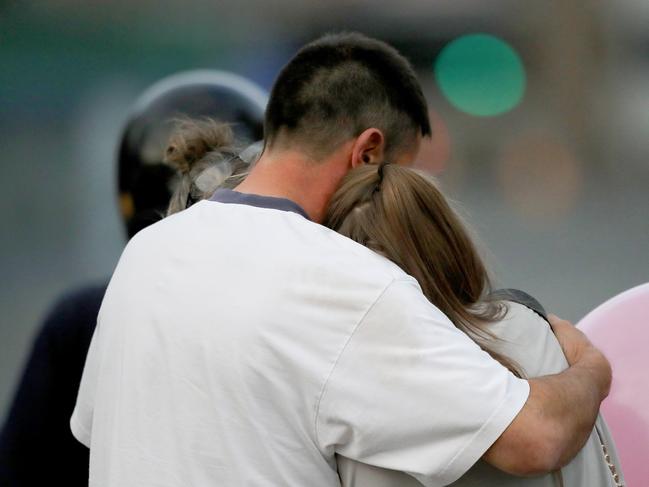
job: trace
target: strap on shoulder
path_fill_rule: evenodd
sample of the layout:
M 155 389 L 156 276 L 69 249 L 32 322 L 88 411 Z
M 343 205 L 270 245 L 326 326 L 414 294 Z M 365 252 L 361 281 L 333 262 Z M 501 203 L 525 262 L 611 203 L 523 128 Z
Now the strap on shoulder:
M 535 298 L 523 291 L 511 288 L 503 289 L 496 290 L 491 293 L 491 297 L 514 302 L 526 306 L 547 321 L 548 321 L 547 313 L 542 305 Z

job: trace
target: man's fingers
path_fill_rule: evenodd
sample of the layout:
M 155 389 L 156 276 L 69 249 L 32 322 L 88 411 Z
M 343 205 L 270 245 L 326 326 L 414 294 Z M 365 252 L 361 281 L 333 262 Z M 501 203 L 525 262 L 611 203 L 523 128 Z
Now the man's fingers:
M 590 341 L 587 336 L 570 322 L 562 319 L 554 315 L 548 315 L 548 320 L 551 325 L 555 335 L 561 346 L 568 362 L 572 366 L 581 361 L 584 356 L 590 357 L 588 362 L 592 368 L 595 363 L 596 376 L 600 383 L 600 391 L 602 399 L 607 396 L 610 388 L 612 373 L 611 366 L 606 358 Z
M 562 319 L 555 315 L 549 313 L 548 320 L 559 342 L 570 365 L 578 361 L 585 349 L 591 346 L 591 344 L 587 337 L 570 322 Z
M 562 319 L 557 316 L 553 314 L 548 314 L 548 319 L 553 329 L 557 327 L 564 327 L 567 325 L 572 326 L 570 327 L 574 326 L 572 323 L 567 320 Z

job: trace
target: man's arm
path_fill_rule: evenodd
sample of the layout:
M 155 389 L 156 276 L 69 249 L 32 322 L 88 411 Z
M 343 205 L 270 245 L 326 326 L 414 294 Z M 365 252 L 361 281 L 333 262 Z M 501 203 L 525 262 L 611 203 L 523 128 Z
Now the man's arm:
M 314 435 L 322 451 L 335 453 L 363 463 L 408 473 L 426 486 L 448 485 L 459 478 L 488 452 L 486 458 L 498 468 L 521 476 L 550 471 L 571 458 L 583 443 L 592 425 L 600 402 L 608 390 L 611 375 L 608 363 L 581 333 L 566 322 L 555 323 L 559 340 L 572 366 L 564 374 L 528 381 L 517 378 L 482 350 L 424 297 L 415 280 L 395 279 L 371 306 L 333 363 L 316 408 Z
M 529 380 L 530 394 L 524 407 L 503 433 L 484 455 L 483 459 L 497 468 L 515 475 L 531 475 L 544 473 L 558 469 L 570 461 L 584 445 L 592 430 L 602 401 L 608 394 L 611 381 L 611 368 L 607 360 L 590 342 L 584 334 L 567 321 L 550 315 L 549 320 L 571 367 L 562 373 Z

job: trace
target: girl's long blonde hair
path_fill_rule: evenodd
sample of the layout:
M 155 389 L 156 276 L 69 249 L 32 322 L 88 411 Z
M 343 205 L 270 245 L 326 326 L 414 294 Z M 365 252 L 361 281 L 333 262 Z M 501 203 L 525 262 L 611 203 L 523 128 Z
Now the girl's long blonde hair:
M 390 259 L 418 281 L 426 297 L 450 318 L 452 322 L 472 339 L 484 350 L 519 377 L 523 375 L 517 364 L 495 350 L 494 345 L 496 338 L 488 329 L 488 324 L 502 317 L 507 312 L 505 303 L 489 297 L 491 288 L 488 273 L 464 225 L 430 177 L 408 168 L 386 163 L 379 165 L 364 165 L 351 171 L 343 180 L 342 184 L 332 198 L 324 224 L 338 232 Z

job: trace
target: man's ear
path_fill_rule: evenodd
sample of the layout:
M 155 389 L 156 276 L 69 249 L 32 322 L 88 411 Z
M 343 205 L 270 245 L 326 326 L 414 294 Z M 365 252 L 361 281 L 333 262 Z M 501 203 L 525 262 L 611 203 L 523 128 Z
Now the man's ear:
M 378 128 L 369 128 L 362 132 L 354 141 L 351 154 L 351 167 L 354 168 L 363 164 L 377 164 L 383 161 L 384 157 L 385 139 L 383 134 Z

